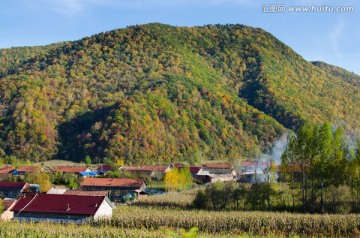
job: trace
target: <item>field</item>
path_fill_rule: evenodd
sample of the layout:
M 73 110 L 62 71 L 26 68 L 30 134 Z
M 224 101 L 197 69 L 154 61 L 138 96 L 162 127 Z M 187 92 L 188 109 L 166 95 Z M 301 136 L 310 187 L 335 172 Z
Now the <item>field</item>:
M 207 237 L 211 238 L 224 237 L 359 237 L 360 215 L 317 215 L 263 212 L 224 212 L 194 211 L 177 209 L 130 206 L 118 206 L 114 212 L 114 216 L 112 220 L 83 225 L 68 225 L 52 224 L 46 223 L 42 224 L 10 222 L 0 221 L 0 238 L 5 237 L 124 237 Z M 198 232 L 190 232 L 194 227 L 198 227 Z
M 182 193 L 176 192 L 171 192 L 159 195 L 146 197 L 137 202 L 136 205 L 146 206 L 165 207 L 177 208 L 186 209 L 190 207 L 196 195 L 196 189 L 191 189 L 191 190 L 180 192 Z
M 111 220 L 106 220 L 83 225 L 36 224 L 0 221 L 0 237 L 82 237 L 204 237 L 208 238 L 227 237 L 360 237 L 360 214 L 336 215 L 302 214 L 279 212 L 241 211 L 219 211 L 192 210 L 191 203 L 198 189 L 192 189 L 186 191 L 150 196 L 130 206 L 118 204 Z
M 130 229 L 144 229 L 156 230 L 162 227 L 182 228 L 186 230 L 196 227 L 202 232 L 209 234 L 232 234 L 247 235 L 266 236 L 271 235 L 278 236 L 292 236 L 297 235 L 311 237 L 315 236 L 326 237 L 355 237 L 359 235 L 360 215 L 317 215 L 265 212 L 229 212 L 199 211 L 189 210 L 152 208 L 148 207 L 122 206 L 117 208 L 114 217 L 111 221 L 103 223 L 114 227 L 118 227 Z
M 164 227 L 162 227 L 156 230 L 150 229 L 127 229 L 117 227 L 84 225 L 66 225 L 45 223 L 40 225 L 32 223 L 21 223 L 9 221 L 8 222 L 0 221 L 0 238 L 36 237 L 47 238 L 47 237 L 51 238 L 55 237 L 59 238 L 80 237 L 87 237 L 91 238 L 102 237 L 122 237 L 130 238 L 153 237 L 183 237 L 191 234 L 191 232 L 180 229 L 171 229 Z M 221 233 L 217 234 L 198 233 L 194 236 L 186 236 L 187 237 L 204 237 L 208 238 L 233 237 L 228 234 Z

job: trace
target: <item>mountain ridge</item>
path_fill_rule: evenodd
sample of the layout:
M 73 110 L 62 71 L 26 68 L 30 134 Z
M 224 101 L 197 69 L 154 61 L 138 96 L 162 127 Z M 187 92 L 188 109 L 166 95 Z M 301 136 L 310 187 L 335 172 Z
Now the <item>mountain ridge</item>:
M 72 42 L 65 42 L 33 48 L 0 49 L 0 97 L 0 121 L 1 137 L 0 144 L 3 156 L 15 156 L 21 159 L 40 161 L 56 158 L 81 161 L 88 155 L 96 162 L 101 162 L 105 156 L 115 161 L 120 159 L 129 164 L 180 161 L 194 162 L 204 159 L 234 159 L 242 157 L 253 157 L 271 148 L 272 143 L 288 129 L 296 130 L 304 122 L 317 123 L 328 119 L 336 126 L 342 125 L 351 136 L 359 136 L 359 127 L 356 120 L 359 116 L 359 85 L 353 83 L 346 71 L 340 71 L 336 77 L 330 71 L 305 60 L 276 38 L 263 30 L 242 25 L 209 25 L 201 27 L 175 27 L 156 23 L 152 23 L 101 33 Z M 306 89 L 309 96 L 303 95 Z

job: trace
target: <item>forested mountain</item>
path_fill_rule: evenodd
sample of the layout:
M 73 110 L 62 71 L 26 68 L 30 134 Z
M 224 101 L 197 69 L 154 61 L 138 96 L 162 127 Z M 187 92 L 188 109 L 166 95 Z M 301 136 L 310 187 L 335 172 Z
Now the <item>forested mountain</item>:
M 38 162 L 54 158 L 82 161 L 88 154 L 96 163 L 106 157 L 113 160 L 122 159 L 128 164 L 159 163 L 173 161 L 184 161 L 193 162 L 203 159 L 233 159 L 242 156 L 254 156 L 271 148 L 272 143 L 287 129 L 296 129 L 305 122 L 318 123 L 328 119 L 335 126 L 342 125 L 347 133 L 359 133 L 360 100 L 359 85 L 353 82 L 346 71 L 340 71 L 338 75 L 332 71 L 308 62 L 270 34 L 262 30 L 240 25 L 212 25 L 201 27 L 175 27 L 159 24 L 147 24 L 103 33 L 77 41 L 60 43 L 42 47 L 29 47 L 5 49 L 0 49 L 0 145 L 3 156 L 13 156 Z

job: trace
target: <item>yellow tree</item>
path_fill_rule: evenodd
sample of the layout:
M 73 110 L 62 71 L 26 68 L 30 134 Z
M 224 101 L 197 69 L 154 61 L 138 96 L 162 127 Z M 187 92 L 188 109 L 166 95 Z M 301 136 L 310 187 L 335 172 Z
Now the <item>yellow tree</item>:
M 176 168 L 172 170 L 168 172 L 167 172 L 164 179 L 165 187 L 168 191 L 175 190 L 183 190 L 189 188 L 191 185 L 193 180 L 189 168 L 184 168 L 180 170 Z
M 26 180 L 29 183 L 38 184 L 40 187 L 40 191 L 42 192 L 46 192 L 51 188 L 52 184 L 50 180 L 50 178 L 48 174 L 42 172 L 38 174 L 35 174 L 35 173 L 28 176 Z
M 0 215 L 2 213 L 4 209 L 2 199 L 0 199 Z
M 179 170 L 176 168 L 166 173 L 164 179 L 165 187 L 167 191 L 176 190 L 178 189 L 179 183 Z

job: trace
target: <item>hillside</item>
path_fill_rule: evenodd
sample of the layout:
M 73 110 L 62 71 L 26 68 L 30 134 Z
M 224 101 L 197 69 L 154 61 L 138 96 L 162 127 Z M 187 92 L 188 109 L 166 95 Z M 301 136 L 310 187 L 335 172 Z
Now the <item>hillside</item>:
M 128 164 L 180 161 L 194 162 L 204 159 L 232 159 L 244 156 L 253 156 L 270 149 L 272 144 L 287 128 L 294 129 L 306 121 L 317 123 L 328 119 L 335 125 L 343 125 L 347 132 L 359 135 L 360 98 L 359 87 L 342 70 L 339 75 L 306 61 L 270 34 L 262 30 L 241 25 L 192 27 L 175 27 L 159 24 L 147 24 L 103 33 L 73 42 L 66 42 L 43 47 L 6 49 L 0 50 L 1 73 L 0 86 L 0 145 L 3 156 L 14 156 L 35 161 L 44 161 L 50 159 L 61 159 L 82 161 L 87 154 L 96 162 L 102 161 L 105 156 L 113 160 L 122 159 Z

